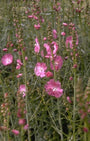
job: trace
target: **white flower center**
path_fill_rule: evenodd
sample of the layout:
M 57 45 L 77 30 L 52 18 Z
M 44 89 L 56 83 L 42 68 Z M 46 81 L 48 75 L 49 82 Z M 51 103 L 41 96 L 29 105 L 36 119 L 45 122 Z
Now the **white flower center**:
M 55 65 L 58 65 L 58 62 L 55 62 Z
M 44 71 L 43 68 L 40 68 L 40 72 L 43 72 Z
M 53 88 L 53 92 L 57 90 L 57 88 Z
M 7 59 L 7 63 L 10 63 L 11 61 L 8 57 Z

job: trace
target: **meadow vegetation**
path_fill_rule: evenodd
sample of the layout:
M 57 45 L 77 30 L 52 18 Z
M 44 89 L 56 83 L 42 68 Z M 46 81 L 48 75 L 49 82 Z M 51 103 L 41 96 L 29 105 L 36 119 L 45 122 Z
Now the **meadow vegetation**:
M 58 0 L 0 0 L 0 141 L 90 141 L 90 37 L 89 4 L 89 0 L 62 0 L 64 1 Z

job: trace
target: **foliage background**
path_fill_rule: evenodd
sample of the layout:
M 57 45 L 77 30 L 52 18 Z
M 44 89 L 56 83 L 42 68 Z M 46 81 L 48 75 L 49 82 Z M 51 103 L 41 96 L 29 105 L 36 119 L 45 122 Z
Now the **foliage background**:
M 67 36 L 71 34 L 68 28 L 62 25 L 63 22 L 68 23 L 74 23 L 78 34 L 79 43 L 78 48 L 79 58 L 77 63 L 78 65 L 77 72 L 76 77 L 77 75 L 77 80 L 82 79 L 82 86 L 78 87 L 80 91 L 82 87 L 84 92 L 89 79 L 90 73 L 90 46 L 89 48 L 90 42 L 90 30 L 89 25 L 90 27 L 89 14 L 89 2 L 88 0 L 80 2 L 80 6 L 75 0 L 75 4 L 72 4 L 72 1 L 70 0 L 68 2 L 64 0 L 62 1 L 56 0 L 58 1 L 49 0 L 51 1 L 43 0 L 38 1 L 40 2 L 32 1 L 17 1 L 1 0 L 0 3 L 0 58 L 5 54 L 2 49 L 6 47 L 7 43 L 11 40 L 14 45 L 13 48 L 18 48 L 18 44 L 15 35 L 15 27 L 13 23 L 14 18 L 18 19 L 22 34 L 23 43 L 26 48 L 25 55 L 29 57 L 26 66 L 26 79 L 28 90 L 28 97 L 27 101 L 28 107 L 29 125 L 30 123 L 29 129 L 31 133 L 31 141 L 60 141 L 60 131 L 59 114 L 60 110 L 61 112 L 62 125 L 64 134 L 64 140 L 70 141 L 72 137 L 72 119 L 73 103 L 69 104 L 66 99 L 67 96 L 70 96 L 72 101 L 73 101 L 74 86 L 73 81 L 69 80 L 70 76 L 73 76 L 72 66 L 73 64 L 71 57 L 68 53 L 65 46 L 65 41 Z M 34 52 L 35 37 L 37 36 L 40 44 L 41 50 L 43 49 L 44 37 L 48 37 L 51 33 L 52 29 L 56 29 L 58 32 L 58 39 L 56 40 L 59 45 L 59 49 L 58 53 L 62 56 L 64 61 L 62 69 L 56 74 L 57 79 L 61 81 L 62 87 L 64 90 L 64 94 L 59 101 L 59 110 L 57 104 L 58 103 L 56 98 L 48 96 L 43 89 L 45 83 L 50 79 L 46 78 L 41 79 L 35 76 L 34 71 L 35 64 L 40 61 L 44 61 L 40 54 L 38 57 Z M 16 60 L 19 57 L 18 52 L 14 52 L 11 47 L 8 52 L 14 54 L 14 63 L 10 66 L 5 67 L 0 63 L 0 104 L 2 104 L 4 100 L 4 93 L 9 93 L 9 108 L 11 112 L 9 120 L 9 125 L 11 129 L 16 129 L 20 130 L 21 127 L 18 125 L 17 112 L 17 99 L 16 95 L 18 90 L 19 84 L 24 84 L 25 82 L 24 76 L 18 80 L 16 76 L 19 72 L 15 69 L 16 65 Z M 33 14 L 31 10 L 34 3 L 39 7 L 40 7 L 41 11 L 38 16 L 42 16 L 45 20 L 45 22 L 41 23 L 41 27 L 38 31 L 34 28 L 35 20 L 29 19 L 27 14 L 25 14 L 25 11 L 30 10 L 29 15 Z M 81 119 L 78 113 L 79 107 L 79 103 L 77 103 L 76 109 L 76 120 L 77 118 L 76 127 L 76 137 L 77 141 L 83 141 L 83 130 L 82 130 L 84 123 Z M 56 12 L 53 7 L 57 2 L 61 2 L 61 7 L 60 12 Z M 21 136 L 15 136 L 11 133 L 9 133 L 10 139 L 16 140 L 20 140 Z M 0 126 L 3 126 L 3 118 L 1 114 L 0 119 Z M 27 139 L 27 132 L 24 132 L 23 140 Z M 66 37 L 61 36 L 62 31 L 66 32 Z M 0 138 L 5 137 L 3 132 L 0 132 Z M 76 12 L 76 8 L 82 9 L 82 12 Z M 65 60 L 65 56 L 69 56 L 69 60 Z M 23 68 L 19 71 L 23 72 Z M 49 68 L 49 62 L 47 62 L 48 66 Z M 68 107 L 68 112 L 67 110 Z

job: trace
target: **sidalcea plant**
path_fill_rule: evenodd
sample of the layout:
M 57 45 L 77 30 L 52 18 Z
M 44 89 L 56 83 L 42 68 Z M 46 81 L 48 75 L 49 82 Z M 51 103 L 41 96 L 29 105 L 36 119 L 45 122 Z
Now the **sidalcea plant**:
M 64 0 L 60 2 L 60 0 L 35 0 L 31 1 L 27 0 L 17 1 L 19 0 L 13 1 L 8 0 L 8 2 L 0 1 L 0 50 L 1 56 L 0 77 L 0 141 L 9 141 L 11 140 L 20 141 L 18 140 L 25 141 L 25 140 L 32 141 L 90 141 L 90 110 L 89 81 L 87 86 L 87 82 L 89 75 L 90 70 L 89 59 L 89 24 L 89 1 L 77 0 L 79 1 L 66 1 Z M 83 80 L 83 85 L 81 86 L 78 84 L 77 79 L 80 75 Z M 80 91 L 82 86 L 83 90 Z M 77 85 L 78 87 L 78 93 L 77 90 Z

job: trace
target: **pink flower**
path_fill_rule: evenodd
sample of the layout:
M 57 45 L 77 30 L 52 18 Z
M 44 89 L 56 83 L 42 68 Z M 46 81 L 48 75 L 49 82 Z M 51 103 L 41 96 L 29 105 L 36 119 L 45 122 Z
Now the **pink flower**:
M 81 115 L 81 118 L 84 119 L 87 115 L 86 111 L 85 113 L 84 111 Z
M 17 79 L 18 78 L 22 76 L 22 73 L 21 73 L 17 75 Z
M 19 119 L 19 125 L 23 125 L 27 122 L 26 121 L 25 119 Z
M 58 49 L 58 44 L 54 41 L 50 44 L 54 45 L 52 46 L 53 48 L 53 55 L 56 54 L 56 53 Z
M 71 22 L 69 25 L 70 26 L 74 27 L 76 25 Z
M 21 109 L 18 109 L 17 116 L 18 117 L 20 118 L 21 116 Z
M 9 45 L 12 47 L 15 45 L 12 43 Z
M 33 18 L 36 20 L 38 20 L 38 17 L 34 15 L 33 14 Z
M 42 63 L 38 62 L 35 67 L 34 71 L 36 75 L 36 76 L 40 76 L 41 78 L 45 77 L 45 72 L 47 68 L 46 64 L 44 63 Z
M 22 52 L 20 51 L 17 53 L 20 55 L 22 55 Z
M 90 109 L 88 109 L 88 113 L 90 113 Z
M 63 59 L 67 60 L 68 58 L 68 56 L 67 56 Z
M 13 128 L 12 133 L 14 133 L 15 135 L 19 135 L 19 131 L 14 129 Z
M 47 53 L 45 57 L 48 58 L 51 56 L 51 50 L 50 46 L 46 43 L 44 43 L 44 48 L 45 46 L 46 50 Z
M 26 62 L 28 59 L 28 57 L 26 55 L 25 58 Z
M 44 57 L 44 51 L 42 49 L 41 53 L 41 57 Z
M 72 75 L 69 79 L 69 80 L 73 80 L 73 79 Z
M 63 61 L 61 56 L 56 56 L 56 58 L 55 56 L 53 60 L 54 60 L 54 67 L 52 62 L 50 62 L 50 66 L 53 71 L 55 66 L 55 70 L 58 71 L 60 68 L 61 70 L 62 64 L 63 66 Z
M 73 40 L 72 36 L 68 36 L 66 39 L 66 45 L 67 49 L 69 44 L 71 49 L 73 48 Z
M 78 34 L 76 32 L 76 44 L 77 46 L 79 41 L 78 38 Z
M 20 59 L 17 59 L 17 64 L 16 69 L 18 69 L 19 70 L 23 64 Z
M 39 44 L 37 36 L 35 39 L 36 45 L 35 43 L 35 48 L 34 49 L 35 53 L 39 53 L 40 49 L 40 45 Z
M 27 50 L 26 49 L 26 47 L 23 47 L 23 51 Z M 22 44 L 21 45 L 22 47 Z
M 57 3 L 54 7 L 53 5 L 53 9 L 58 12 L 61 8 L 60 5 L 60 3 Z
M 14 52 L 17 52 L 17 49 L 13 49 Z
M 15 36 L 18 38 L 18 35 L 17 32 Z
M 46 77 L 53 77 L 53 73 L 49 71 L 47 72 L 46 73 Z
M 40 18 L 40 19 L 43 24 L 45 20 L 44 21 L 44 17 L 43 19 L 41 15 Z
M 72 102 L 69 96 L 67 96 L 67 100 L 69 103 L 73 103 Z
M 61 35 L 64 36 L 67 34 L 65 32 L 61 32 Z
M 23 94 L 23 96 L 24 98 L 26 94 L 25 91 L 26 93 L 26 88 L 24 84 L 21 84 L 19 88 L 19 92 Z
M 8 130 L 11 129 L 4 126 L 0 126 L 0 131 L 3 131 L 1 130 L 6 131 Z
M 29 125 L 27 123 L 24 127 L 24 130 L 28 130 Z
M 63 26 L 67 26 L 68 24 L 67 23 L 63 23 Z
M 21 66 L 18 62 L 16 68 L 18 71 L 21 67 Z
M 57 39 L 57 32 L 54 28 L 53 30 L 53 38 L 56 39 Z
M 35 23 L 34 28 L 38 30 L 38 28 L 39 30 L 41 26 L 39 25 L 41 24 L 36 25 Z
M 75 1 L 72 1 L 73 4 L 75 4 Z
M 84 126 L 83 131 L 87 133 L 88 131 L 89 130 L 85 127 Z
M 74 64 L 72 68 L 77 68 L 77 64 Z
M 28 18 L 33 18 L 33 15 L 28 15 Z
M 6 66 L 12 64 L 13 60 L 13 58 L 12 54 L 8 53 L 9 54 L 6 54 L 2 57 L 1 61 L 4 66 Z
M 21 92 L 25 91 L 23 92 L 26 92 L 26 89 L 24 84 L 21 84 L 19 88 L 19 91 Z
M 46 38 L 45 36 L 43 39 L 44 41 L 48 39 Z
M 8 51 L 8 49 L 6 48 L 4 48 L 3 51 Z
M 28 14 L 29 11 L 25 11 L 25 14 Z
M 45 88 L 45 89 L 48 94 L 49 95 L 53 96 L 57 98 L 61 97 L 63 94 L 63 89 L 61 89 L 61 83 L 58 81 L 53 80 L 55 79 L 51 79 L 46 83 Z
M 20 65 L 24 65 L 23 64 L 20 59 L 17 59 L 17 63 Z
M 56 53 L 58 49 L 58 45 L 54 40 L 51 44 L 51 47 L 46 43 L 44 43 L 44 47 L 46 48 L 47 55 L 46 53 L 45 57 L 48 58 L 52 59 L 52 51 L 55 58 L 56 54 Z M 52 47 L 52 49 L 50 48 Z
M 8 93 L 5 93 L 4 95 L 5 99 L 8 95 Z

